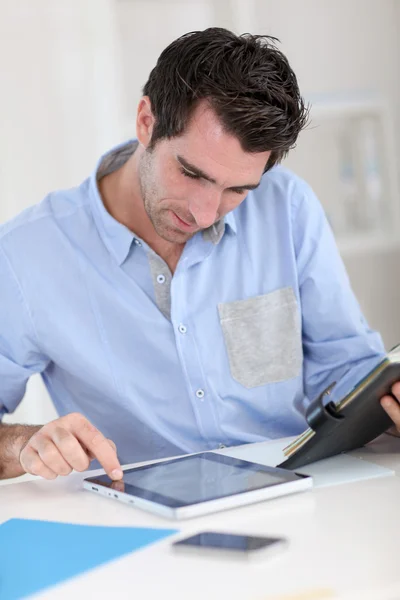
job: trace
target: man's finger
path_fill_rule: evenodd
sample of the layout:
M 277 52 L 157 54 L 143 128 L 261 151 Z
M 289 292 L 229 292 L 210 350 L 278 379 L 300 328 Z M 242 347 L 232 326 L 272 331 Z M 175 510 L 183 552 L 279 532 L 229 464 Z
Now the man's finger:
M 21 465 L 27 473 L 39 476 L 49 480 L 57 479 L 57 474 L 44 464 L 38 454 L 31 446 L 27 445 L 21 453 L 20 457 L 20 461 Z
M 85 421 L 74 432 L 80 442 L 81 441 L 92 455 L 97 459 L 106 472 L 113 480 L 123 479 L 123 473 L 117 455 L 116 450 L 110 445 L 108 440 L 97 428 L 87 421 Z
M 117 449 L 115 444 L 111 439 L 107 439 L 108 442 L 113 449 L 117 452 Z M 90 459 L 95 459 L 95 456 L 86 448 L 83 449 L 87 452 L 87 453 Z
M 77 471 L 80 472 L 87 470 L 90 464 L 90 459 L 88 455 L 82 447 L 80 443 L 72 433 L 61 427 L 54 428 L 52 435 L 52 439 L 62 455 L 72 468 Z
M 393 425 L 384 433 L 386 433 L 390 435 L 392 435 L 396 437 L 400 437 L 400 430 L 395 427 L 397 426 Z
M 396 382 L 392 387 L 392 390 L 391 390 L 393 394 L 398 401 L 400 401 L 400 382 Z
M 117 449 L 116 444 L 112 441 L 114 440 L 108 439 L 107 438 L 108 443 L 109 443 L 116 453 L 117 453 Z
M 392 420 L 395 424 L 396 428 L 400 430 L 400 406 L 398 402 L 394 398 L 390 396 L 384 396 L 381 400 L 381 405 Z
M 70 474 L 73 469 L 57 448 L 52 439 L 41 435 L 37 435 L 32 438 L 30 445 L 38 454 L 40 458 L 46 466 L 58 475 L 66 476 Z

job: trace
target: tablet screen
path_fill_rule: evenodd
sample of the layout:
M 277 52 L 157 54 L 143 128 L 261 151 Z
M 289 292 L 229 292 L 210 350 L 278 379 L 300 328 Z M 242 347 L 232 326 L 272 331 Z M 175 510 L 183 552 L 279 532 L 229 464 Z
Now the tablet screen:
M 89 479 L 89 481 L 96 482 L 129 494 L 135 495 L 170 506 L 184 506 L 216 499 L 271 486 L 300 479 L 295 473 L 251 463 L 226 456 L 209 453 L 202 453 L 197 455 L 190 456 L 124 471 L 124 477 L 122 482 L 112 482 L 106 475 Z

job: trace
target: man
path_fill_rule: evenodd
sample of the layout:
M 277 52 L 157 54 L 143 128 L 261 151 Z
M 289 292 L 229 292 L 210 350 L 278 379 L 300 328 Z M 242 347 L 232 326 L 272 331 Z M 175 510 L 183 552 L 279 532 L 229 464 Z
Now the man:
M 57 192 L 0 228 L 0 411 L 11 413 L 22 399 L 28 377 L 40 371 L 60 418 L 43 426 L 0 425 L 0 468 L 3 479 L 28 472 L 50 479 L 87 468 L 94 457 L 112 478 L 119 479 L 123 463 L 297 434 L 305 427 L 304 411 L 310 401 L 334 380 L 347 387 L 376 364 L 385 352 L 379 335 L 369 329 L 354 297 L 320 204 L 305 183 L 278 164 L 294 144 L 308 117 L 294 73 L 271 37 L 238 37 L 229 31 L 214 28 L 181 36 L 162 53 L 145 86 L 137 113 L 137 139 L 120 146 L 102 157 L 92 176 L 75 189 Z M 393 397 L 382 401 L 396 425 L 400 425 L 400 407 Z

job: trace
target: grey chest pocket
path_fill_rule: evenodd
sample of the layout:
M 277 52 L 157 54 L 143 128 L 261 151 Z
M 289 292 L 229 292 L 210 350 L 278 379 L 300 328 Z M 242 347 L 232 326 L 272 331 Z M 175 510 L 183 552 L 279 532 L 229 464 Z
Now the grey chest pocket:
M 293 289 L 289 287 L 280 289 L 268 294 L 247 299 L 218 305 L 219 316 L 228 354 L 232 377 L 247 388 L 251 388 L 296 377 L 300 372 L 302 364 L 302 347 L 300 321 L 297 302 Z

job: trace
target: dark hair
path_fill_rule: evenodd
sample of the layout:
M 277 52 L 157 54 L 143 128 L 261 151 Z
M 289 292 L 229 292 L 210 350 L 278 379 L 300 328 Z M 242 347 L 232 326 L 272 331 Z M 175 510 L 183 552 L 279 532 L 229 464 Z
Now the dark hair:
M 209 28 L 203 31 L 196 31 L 185 34 L 174 41 L 162 52 L 143 89 L 143 94 L 149 97 L 155 120 L 150 149 L 161 139 L 178 136 L 185 130 L 197 102 L 202 99 L 208 100 L 227 132 L 238 138 L 244 151 L 249 152 L 272 151 L 265 170 L 282 160 L 289 150 L 295 146 L 298 135 L 307 122 L 308 110 L 300 93 L 296 77 L 285 56 L 276 46 L 277 39 L 269 36 L 244 34 L 239 36 L 223 28 Z

